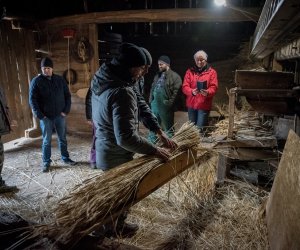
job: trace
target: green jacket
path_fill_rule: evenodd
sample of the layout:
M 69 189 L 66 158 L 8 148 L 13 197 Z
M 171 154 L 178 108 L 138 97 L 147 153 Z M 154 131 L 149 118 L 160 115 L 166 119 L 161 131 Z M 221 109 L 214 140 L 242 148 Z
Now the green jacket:
M 170 107 L 174 107 L 176 98 L 179 90 L 181 89 L 182 81 L 181 77 L 175 72 L 173 70 L 169 69 L 166 73 L 165 85 L 164 86 L 168 98 L 166 101 L 166 105 L 167 103 Z M 158 79 L 160 77 L 160 73 L 157 73 L 154 78 L 151 89 L 150 94 L 149 103 L 151 103 L 153 99 L 153 92 Z

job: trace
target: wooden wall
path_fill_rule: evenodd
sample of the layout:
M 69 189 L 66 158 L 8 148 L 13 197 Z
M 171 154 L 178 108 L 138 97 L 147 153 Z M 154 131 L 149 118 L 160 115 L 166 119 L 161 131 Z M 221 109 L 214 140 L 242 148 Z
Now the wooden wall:
M 63 74 L 68 68 L 68 57 L 70 68 L 76 72 L 77 78 L 76 82 L 73 84 L 68 84 L 72 95 L 72 102 L 71 111 L 67 118 L 67 126 L 68 132 L 75 133 L 92 133 L 91 127 L 86 123 L 85 110 L 85 98 L 87 90 L 90 85 L 91 79 L 99 66 L 98 45 L 98 30 L 96 24 L 87 24 L 83 25 L 76 25 L 65 27 L 52 27 L 43 31 L 42 35 L 44 38 L 40 39 L 44 42 L 40 44 L 41 48 L 45 48 L 50 52 L 49 56 L 52 58 L 54 65 L 53 69 L 55 74 L 63 75 Z M 78 43 L 82 38 L 90 43 L 92 54 L 91 59 L 84 63 L 77 59 L 76 58 L 76 52 L 81 49 L 78 47 Z M 63 32 L 66 29 L 72 29 L 76 32 L 74 38 L 69 38 L 69 47 L 68 44 L 68 39 L 64 37 Z M 43 57 L 48 55 L 42 55 Z
M 24 131 L 33 125 L 32 114 L 28 102 L 28 94 L 30 79 L 37 74 L 36 62 L 34 48 L 34 33 L 30 30 L 24 30 L 12 29 L 11 22 L 0 22 L 0 56 L 1 60 L 0 73 L 0 84 L 6 96 L 12 119 L 17 121 L 18 126 L 13 128 L 13 132 L 11 134 L 3 136 L 3 142 L 5 142 L 19 138 L 24 136 Z
M 70 38 L 68 47 L 68 39 L 64 37 L 62 31 L 65 27 L 40 30 L 35 34 L 33 30 L 19 29 L 12 29 L 11 22 L 0 22 L 0 55 L 1 59 L 0 76 L 0 85 L 5 93 L 10 110 L 12 119 L 17 121 L 18 126 L 13 128 L 14 131 L 11 134 L 3 136 L 3 141 L 6 142 L 25 136 L 25 131 L 35 126 L 34 123 L 38 127 L 26 135 L 35 136 L 40 135 L 39 123 L 33 117 L 28 100 L 30 80 L 40 72 L 40 61 L 42 57 L 49 56 L 53 59 L 54 65 L 54 73 L 61 75 L 68 69 L 68 63 L 70 63 L 70 68 L 76 72 L 77 76 L 77 81 L 73 84 L 69 85 L 72 96 L 72 104 L 71 111 L 67 118 L 69 132 L 84 133 L 91 133 L 91 127 L 86 123 L 85 112 L 85 96 L 87 89 L 90 85 L 90 81 L 93 75 L 99 66 L 98 45 L 98 32 L 96 24 L 89 24 L 70 27 L 76 31 L 74 38 Z M 75 60 L 70 51 L 74 49 L 74 45 L 83 36 L 89 41 L 93 52 L 93 56 L 89 61 L 82 63 Z M 36 49 L 45 52 L 35 52 Z M 70 61 L 68 62 L 68 56 Z

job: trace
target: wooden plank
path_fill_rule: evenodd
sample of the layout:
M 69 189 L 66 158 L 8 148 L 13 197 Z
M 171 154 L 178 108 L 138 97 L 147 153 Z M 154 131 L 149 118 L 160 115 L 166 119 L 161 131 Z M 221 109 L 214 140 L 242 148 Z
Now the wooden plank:
M 250 139 L 241 139 L 231 140 L 229 139 L 217 142 L 215 148 L 234 147 L 245 147 L 272 148 L 277 147 L 277 139 L 275 138 L 261 138 L 257 137 L 252 140 Z
M 196 163 L 196 152 L 193 150 L 189 150 L 191 151 L 183 152 L 175 157 L 169 161 L 165 163 L 160 164 L 157 168 L 154 169 L 143 178 L 138 186 L 136 196 L 134 202 L 135 203 L 141 200 L 173 178 Z M 208 152 L 207 154 L 202 155 L 200 161 L 207 160 L 208 156 Z
M 98 29 L 96 24 L 90 24 L 89 27 L 89 41 L 94 51 L 94 55 L 90 62 L 90 72 L 92 78 L 93 76 L 98 69 L 99 67 L 99 61 L 98 44 Z M 88 85 L 87 87 L 89 87 Z
M 235 91 L 237 94 L 252 98 L 260 99 L 260 100 L 264 98 L 271 98 L 269 97 L 276 98 L 281 98 L 295 97 L 299 96 L 297 90 L 285 89 L 280 90 L 278 89 L 236 89 L 236 91 Z
M 158 9 L 136 10 L 116 11 L 98 12 L 54 18 L 40 23 L 41 26 L 60 26 L 98 23 L 117 23 L 140 22 L 234 22 L 249 21 L 248 13 L 252 20 L 257 20 L 261 11 L 257 8 L 240 8 L 240 12 L 229 8 L 223 8 L 221 12 L 218 8 L 174 8 L 172 9 Z M 247 15 L 242 14 L 247 12 Z M 249 14 L 249 13 L 253 13 L 253 15 Z
M 3 141 L 6 142 L 24 136 L 24 132 L 27 128 L 32 126 L 31 113 L 28 102 L 28 95 L 29 83 L 32 76 L 32 59 L 35 53 L 33 47 L 33 36 L 32 31 L 22 30 L 12 30 L 9 23 L 1 24 L 1 46 L 0 50 L 1 58 L 6 58 L 1 67 L 1 83 L 5 92 L 6 97 L 11 114 L 11 118 L 17 121 L 17 127 L 13 127 L 13 132 L 3 137 Z
M 299 136 L 291 130 L 290 130 L 286 144 L 279 165 L 267 205 L 266 210 L 266 216 L 270 249 L 299 249 L 300 243 L 300 239 L 299 235 L 300 229 L 300 211 L 299 207 L 300 201 L 300 186 L 299 184 L 300 170 L 299 166 L 300 158 L 299 150 L 300 146 L 300 140 Z
M 236 70 L 235 75 L 235 83 L 240 87 L 243 89 L 278 89 L 287 89 L 291 87 L 294 81 L 294 74 L 290 72 L 263 72 L 259 71 L 241 70 Z
M 234 89 L 230 89 L 229 92 L 229 105 L 228 109 L 229 115 L 228 120 L 229 118 L 228 131 L 228 138 L 232 138 L 233 137 L 234 123 L 234 118 L 235 106 L 235 102 L 236 98 L 235 97 L 235 93 Z
M 217 179 L 216 183 L 217 185 L 221 185 L 225 182 L 224 181 L 228 175 L 230 170 L 230 159 L 222 153 L 219 153 L 218 155 L 217 172 Z
M 7 83 L 3 86 L 11 116 L 11 119 L 17 120 L 18 122 L 19 118 L 19 111 L 18 107 L 19 103 L 19 99 L 16 96 L 16 90 L 18 90 L 18 78 L 16 64 L 16 57 L 14 52 L 14 39 L 15 39 L 13 33 L 10 28 L 11 27 L 6 27 L 5 33 L 6 37 L 6 44 L 4 44 L 5 48 L 6 48 L 4 52 L 6 60 L 5 59 L 5 64 L 7 76 L 8 83 Z M 4 136 L 4 140 L 2 141 L 6 142 L 15 138 L 19 138 L 18 133 L 19 126 L 12 129 L 14 130 L 9 134 Z M 18 41 L 18 39 L 15 40 L 16 41 Z
M 277 152 L 274 152 L 270 149 L 264 149 L 244 148 L 235 148 L 229 150 L 227 155 L 229 158 L 244 161 L 256 161 L 258 160 L 263 161 L 274 160 L 279 161 L 280 159 Z

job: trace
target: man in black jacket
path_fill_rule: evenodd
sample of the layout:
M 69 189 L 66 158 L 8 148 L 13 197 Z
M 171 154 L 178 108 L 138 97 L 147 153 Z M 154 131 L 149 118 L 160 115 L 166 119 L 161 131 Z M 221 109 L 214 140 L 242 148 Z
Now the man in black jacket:
M 91 82 L 92 100 L 92 116 L 95 127 L 96 141 L 96 167 L 105 171 L 132 160 L 135 153 L 150 155 L 155 155 L 165 160 L 169 160 L 170 154 L 166 149 L 158 147 L 150 142 L 145 138 L 139 135 L 138 130 L 138 109 L 141 109 L 140 117 L 145 125 L 154 132 L 160 135 L 165 147 L 176 148 L 176 143 L 169 139 L 161 131 L 155 117 L 151 113 L 150 109 L 143 99 L 138 96 L 138 92 L 133 87 L 138 79 L 143 75 L 147 62 L 145 55 L 141 48 L 133 44 L 123 43 L 120 49 L 120 54 L 113 59 L 111 63 L 103 63 L 95 74 Z M 126 212 L 123 211 L 116 224 L 116 231 L 122 231 L 122 236 L 134 233 L 138 229 L 137 225 L 129 225 L 124 222 L 126 218 Z M 109 236 L 112 226 L 116 222 L 112 222 L 112 224 L 104 226 L 105 234 Z
M 48 171 L 51 163 L 51 143 L 53 128 L 55 128 L 58 138 L 58 142 L 63 162 L 69 165 L 74 165 L 77 163 L 69 158 L 69 154 L 67 149 L 66 128 L 66 115 L 70 112 L 71 104 L 71 96 L 66 82 L 62 77 L 53 73 L 53 61 L 47 57 L 42 59 L 41 66 L 42 74 L 39 75 L 33 78 L 30 85 L 29 102 L 34 115 L 40 120 L 40 125 L 42 132 L 43 140 L 42 149 L 43 157 L 42 155 L 43 162 L 42 169 L 43 173 Z

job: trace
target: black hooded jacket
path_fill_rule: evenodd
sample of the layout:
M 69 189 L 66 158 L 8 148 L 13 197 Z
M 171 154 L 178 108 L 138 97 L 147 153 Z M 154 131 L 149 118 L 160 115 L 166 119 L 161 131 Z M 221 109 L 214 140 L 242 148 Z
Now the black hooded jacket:
M 108 169 L 132 160 L 134 153 L 147 154 L 154 154 L 156 151 L 156 147 L 138 134 L 138 102 L 137 95 L 134 90 L 129 70 L 119 64 L 117 60 L 113 60 L 111 64 L 103 64 L 95 74 L 91 82 L 92 100 L 92 114 L 93 122 L 96 128 L 96 140 L 97 162 L 101 162 L 101 169 Z

